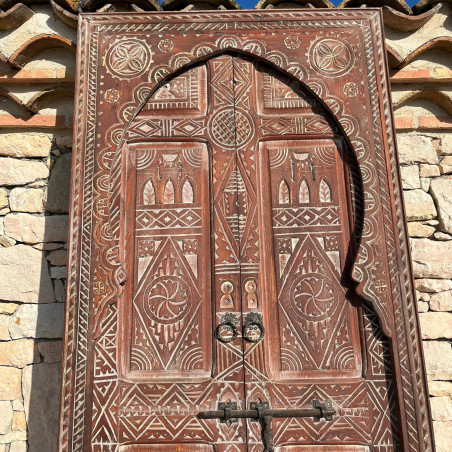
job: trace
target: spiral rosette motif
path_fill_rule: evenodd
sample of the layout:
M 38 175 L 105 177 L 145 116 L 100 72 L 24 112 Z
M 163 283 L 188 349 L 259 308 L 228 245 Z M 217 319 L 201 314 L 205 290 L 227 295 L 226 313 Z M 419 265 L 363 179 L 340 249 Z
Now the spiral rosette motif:
M 310 61 L 313 68 L 321 74 L 334 77 L 343 75 L 349 71 L 352 68 L 354 60 L 354 55 L 351 46 L 341 38 L 336 37 L 334 38 L 322 38 L 314 42 L 309 51 Z
M 144 306 L 146 314 L 150 319 L 161 324 L 173 324 L 183 319 L 188 312 L 190 308 L 189 298 L 190 290 L 188 286 L 183 279 L 173 276 L 162 276 L 154 280 L 146 289 Z
M 336 304 L 333 284 L 327 280 L 324 276 L 318 275 L 303 275 L 295 280 L 291 288 L 290 299 L 291 306 L 296 317 L 302 320 L 308 320 L 312 322 L 320 322 L 332 316 Z
M 120 41 L 111 46 L 107 53 L 105 62 L 108 72 L 120 79 L 130 79 L 138 77 L 146 71 L 152 61 L 152 56 L 153 54 L 147 44 L 137 39 L 132 38 Z

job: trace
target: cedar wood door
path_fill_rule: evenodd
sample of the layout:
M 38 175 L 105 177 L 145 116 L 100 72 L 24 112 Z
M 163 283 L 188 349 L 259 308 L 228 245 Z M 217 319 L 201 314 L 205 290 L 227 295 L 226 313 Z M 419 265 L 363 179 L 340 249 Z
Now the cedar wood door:
M 107 245 L 94 250 L 92 331 L 86 397 L 88 408 L 81 442 L 86 451 L 263 451 L 260 423 L 251 421 L 226 422 L 197 419 L 199 411 L 216 410 L 219 402 L 236 402 L 239 409 L 248 409 L 252 402 L 268 401 L 272 409 L 311 408 L 313 399 L 332 400 L 336 413 L 331 422 L 309 418 L 273 420 L 275 445 L 278 452 L 323 451 L 358 452 L 408 450 L 393 352 L 377 307 L 359 293 L 351 275 L 363 230 L 363 175 L 346 133 L 353 125 L 340 124 L 333 114 L 340 100 L 322 101 L 322 78 L 335 77 L 341 84 L 344 99 L 353 99 L 364 89 L 349 61 L 359 53 L 346 41 L 360 43 L 359 32 L 353 29 L 342 36 L 282 34 L 283 48 L 309 55 L 321 78 L 311 86 L 281 70 L 278 57 L 255 56 L 235 48 L 221 32 L 214 37 L 226 42 L 222 49 L 186 64 L 182 33 L 159 37 L 100 34 L 101 72 L 96 98 L 99 108 L 94 116 L 112 150 L 104 156 L 106 170 L 92 173 L 94 187 L 106 187 L 106 197 L 96 196 L 103 215 L 95 216 L 92 234 Z M 174 74 L 150 72 L 158 53 L 181 59 Z M 102 115 L 116 106 L 125 121 L 122 129 L 109 127 Z M 376 281 L 377 294 L 386 290 L 388 283 L 381 278 Z M 138 76 L 160 81 L 154 90 Z

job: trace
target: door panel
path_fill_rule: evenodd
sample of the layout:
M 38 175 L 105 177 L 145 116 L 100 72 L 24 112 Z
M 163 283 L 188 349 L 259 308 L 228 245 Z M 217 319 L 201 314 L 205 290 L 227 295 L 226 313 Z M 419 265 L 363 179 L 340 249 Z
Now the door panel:
M 198 418 L 198 412 L 218 409 L 220 403 L 237 403 L 237 409 L 249 409 L 252 402 L 267 401 L 272 409 L 311 408 L 314 399 L 331 401 L 336 412 L 330 422 L 304 418 L 279 418 L 272 421 L 276 452 L 337 451 L 349 452 L 431 451 L 424 382 L 397 180 L 379 20 L 374 10 L 282 12 L 274 11 L 217 14 L 214 20 L 207 13 L 88 16 L 82 18 L 79 63 L 80 94 L 77 106 L 67 324 L 62 394 L 61 451 L 133 451 L 262 452 L 262 425 L 249 419 L 232 422 Z

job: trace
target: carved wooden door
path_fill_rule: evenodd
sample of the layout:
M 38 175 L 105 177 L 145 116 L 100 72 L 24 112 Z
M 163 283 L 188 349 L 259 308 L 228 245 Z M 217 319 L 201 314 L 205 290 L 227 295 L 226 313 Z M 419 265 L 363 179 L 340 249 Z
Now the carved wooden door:
M 220 14 L 217 22 L 209 22 L 207 14 L 85 16 L 81 31 L 79 109 L 88 108 L 87 121 L 77 125 L 71 249 L 74 272 L 69 291 L 60 450 L 242 452 L 264 450 L 263 424 L 249 419 L 202 419 L 198 414 L 236 405 L 237 410 L 248 410 L 256 403 L 267 402 L 272 410 L 312 408 L 314 401 L 331 401 L 335 412 L 331 420 L 284 416 L 270 420 L 274 450 L 280 452 L 359 452 L 405 450 L 431 450 L 428 417 L 422 445 L 412 431 L 422 417 L 416 406 L 410 411 L 403 385 L 412 388 L 398 354 L 412 355 L 418 340 L 402 347 L 406 332 L 395 341 L 396 297 L 387 302 L 390 279 L 400 277 L 383 259 L 380 234 L 375 229 L 389 213 L 369 214 L 378 202 L 371 180 L 381 162 L 368 165 L 365 128 L 381 120 L 360 85 L 367 47 L 374 44 L 363 33 L 375 19 L 372 11 L 348 11 L 347 21 L 320 16 L 325 22 L 312 23 L 299 13 Z M 420 402 L 424 394 L 422 368 L 417 364 Z M 379 156 L 378 140 L 387 140 L 380 131 L 370 155 Z M 297 68 L 288 58 L 309 60 Z M 232 28 L 243 28 L 239 35 L 224 32 Z M 333 40 L 329 26 L 340 27 Z M 353 117 L 354 108 L 369 117 Z M 92 210 L 87 209 L 86 199 L 94 201 Z M 363 29 L 350 22 L 361 20 Z M 245 31 L 251 26 L 259 36 Z

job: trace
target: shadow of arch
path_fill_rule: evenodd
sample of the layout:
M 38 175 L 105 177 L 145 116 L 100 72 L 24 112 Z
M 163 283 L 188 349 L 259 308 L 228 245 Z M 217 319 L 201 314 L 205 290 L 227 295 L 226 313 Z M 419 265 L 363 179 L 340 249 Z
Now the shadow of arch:
M 189 70 L 204 64 L 209 60 L 222 55 L 229 55 L 253 61 L 255 65 L 266 67 L 279 76 L 291 80 L 299 85 L 299 92 L 309 93 L 321 106 L 323 113 L 330 123 L 334 124 L 337 132 L 333 135 L 337 138 L 342 138 L 344 142 L 344 151 L 345 166 L 349 168 L 350 184 L 351 188 L 353 217 L 351 221 L 353 225 L 353 235 L 357 240 L 353 246 L 354 250 L 353 255 L 355 260 L 363 226 L 363 186 L 357 157 L 350 143 L 346 132 L 334 113 L 333 108 L 339 111 L 339 107 L 331 102 L 330 104 L 319 96 L 305 81 L 308 77 L 307 73 L 300 67 L 299 73 L 304 77 L 297 77 L 289 70 L 279 67 L 280 56 L 274 53 L 270 56 L 279 57 L 276 61 L 267 60 L 258 53 L 254 53 L 240 49 L 228 47 L 222 49 L 218 49 L 175 68 L 173 72 L 161 77 L 153 88 L 149 87 L 148 91 L 141 103 L 131 115 L 122 132 L 122 137 L 116 149 L 110 173 L 109 189 L 110 193 L 110 231 L 118 231 L 121 207 L 119 191 L 120 183 L 120 157 L 126 141 L 127 132 L 129 128 L 158 90 L 175 78 Z M 125 274 L 118 261 L 119 269 L 117 279 L 121 286 L 125 281 Z M 349 262 L 348 268 L 353 268 L 353 262 Z M 120 242 L 114 237 L 115 243 Z M 320 88 L 327 90 L 324 86 Z

